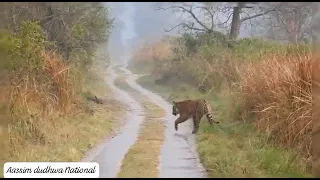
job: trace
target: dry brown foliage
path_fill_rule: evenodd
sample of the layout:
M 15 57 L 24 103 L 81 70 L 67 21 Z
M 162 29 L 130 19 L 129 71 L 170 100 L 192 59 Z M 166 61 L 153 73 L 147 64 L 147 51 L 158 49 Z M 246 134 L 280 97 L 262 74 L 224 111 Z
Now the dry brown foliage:
M 313 106 L 313 120 L 312 141 L 312 173 L 314 177 L 320 177 L 320 145 L 319 141 L 320 137 L 320 110 L 319 112 L 320 106 L 320 57 L 319 55 L 313 59 L 312 66 L 312 86 Z
M 58 96 L 60 104 L 60 106 L 63 110 L 68 111 L 70 107 L 71 103 L 72 97 L 74 94 L 73 90 L 70 85 L 69 78 L 69 72 L 70 66 L 65 63 L 62 60 L 61 61 L 62 57 L 53 52 L 49 53 L 44 53 L 43 55 L 45 63 L 45 70 L 52 79 L 58 89 Z
M 254 122 L 258 129 L 268 133 L 269 136 L 285 147 L 291 147 L 302 148 L 301 152 L 309 157 L 311 156 L 311 141 L 312 119 L 311 69 L 311 52 L 305 56 L 293 56 L 277 54 L 265 57 L 262 62 L 247 67 L 246 73 L 243 75 L 241 84 L 243 96 L 247 108 L 257 116 Z
M 17 77 L 12 80 L 10 96 L 10 112 L 12 120 L 9 124 L 10 154 L 10 156 L 14 156 L 14 153 L 18 151 L 18 150 L 25 140 L 29 140 L 35 143 L 45 143 L 45 137 L 41 127 L 45 120 L 51 123 L 54 118 L 47 118 L 50 117 L 54 117 L 59 111 L 62 114 L 70 112 L 72 103 L 74 96 L 73 90 L 70 84 L 69 66 L 60 59 L 62 57 L 52 52 L 47 52 L 42 54 L 42 60 L 44 61 L 43 70 L 41 75 L 30 75 L 26 72 L 23 80 Z

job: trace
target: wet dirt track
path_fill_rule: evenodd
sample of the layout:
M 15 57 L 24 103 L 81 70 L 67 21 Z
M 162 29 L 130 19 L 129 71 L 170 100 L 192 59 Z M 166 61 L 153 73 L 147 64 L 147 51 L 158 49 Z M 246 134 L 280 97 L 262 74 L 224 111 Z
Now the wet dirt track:
M 108 72 L 110 73 L 107 82 L 113 90 L 115 95 L 117 99 L 130 107 L 130 111 L 126 113 L 125 125 L 121 130 L 121 132 L 117 134 L 110 139 L 107 139 L 106 142 L 92 150 L 89 153 L 87 157 L 82 160 L 85 161 L 90 161 L 99 163 L 100 167 L 100 178 L 115 178 L 120 170 L 122 160 L 129 149 L 135 142 L 137 138 L 140 127 L 140 125 L 144 119 L 143 114 L 143 110 L 139 103 L 134 100 L 128 93 L 118 88 L 114 85 L 114 81 L 117 76 L 111 67 Z
M 174 129 L 174 121 L 177 117 L 171 115 L 171 105 L 158 95 L 145 89 L 135 82 L 139 76 L 132 74 L 129 70 L 122 66 L 121 70 L 128 75 L 126 81 L 128 85 L 147 97 L 154 103 L 165 110 L 166 110 L 166 115 L 163 119 L 166 126 L 165 135 L 165 140 L 161 150 L 159 168 L 160 171 L 159 178 L 205 178 L 206 176 L 205 170 L 199 161 L 198 154 L 196 150 L 195 140 L 195 136 L 191 134 L 192 128 L 192 121 L 190 120 L 179 125 L 179 129 L 176 133 Z M 111 67 L 109 71 L 113 78 L 109 78 L 108 84 L 112 87 L 119 100 L 131 107 L 131 111 L 129 112 L 126 120 L 126 124 L 120 133 L 99 147 L 92 151 L 88 157 L 83 160 L 86 161 L 92 161 L 100 163 L 100 177 L 115 177 L 120 170 L 121 162 L 131 145 L 133 145 L 136 140 L 140 125 L 144 118 L 142 115 L 143 114 L 143 110 L 139 103 L 134 100 L 130 95 L 130 94 L 114 86 L 114 80 L 117 76 Z
M 135 82 L 139 76 L 133 74 L 128 70 L 123 67 L 121 68 L 128 76 L 127 83 L 133 88 L 140 92 L 149 98 L 153 102 L 162 108 L 166 110 L 167 114 L 164 118 L 164 121 L 166 125 L 165 137 L 165 141 L 162 148 L 160 158 L 160 178 L 195 178 L 206 177 L 205 169 L 204 169 L 199 160 L 197 151 L 196 150 L 195 139 L 195 135 L 191 134 L 192 128 L 192 121 L 190 120 L 186 121 L 185 123 L 179 124 L 179 130 L 176 132 L 174 129 L 174 122 L 177 117 L 173 116 L 171 113 L 172 109 L 171 105 L 158 95 L 145 89 Z

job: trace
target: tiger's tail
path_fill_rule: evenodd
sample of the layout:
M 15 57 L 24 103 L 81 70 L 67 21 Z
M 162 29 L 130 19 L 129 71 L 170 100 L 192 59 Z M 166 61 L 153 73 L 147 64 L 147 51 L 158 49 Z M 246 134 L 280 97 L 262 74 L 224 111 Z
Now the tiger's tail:
M 208 102 L 206 100 L 205 103 L 206 109 L 207 113 L 206 111 L 206 116 L 210 124 L 214 123 L 213 122 L 217 124 L 221 122 L 217 121 L 214 121 L 211 108 Z

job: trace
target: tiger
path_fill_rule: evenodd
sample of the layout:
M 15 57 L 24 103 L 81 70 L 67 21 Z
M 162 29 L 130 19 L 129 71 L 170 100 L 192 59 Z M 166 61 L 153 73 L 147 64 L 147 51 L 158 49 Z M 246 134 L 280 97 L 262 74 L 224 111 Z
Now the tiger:
M 178 124 L 182 123 L 189 119 L 191 116 L 193 120 L 193 129 L 192 134 L 196 134 L 199 128 L 199 125 L 202 118 L 205 113 L 208 120 L 212 126 L 213 122 L 217 124 L 221 122 L 217 121 L 214 121 L 213 119 L 211 107 L 207 101 L 203 99 L 197 99 L 195 100 L 186 100 L 178 102 L 174 101 L 173 100 L 172 113 L 175 116 L 179 114 L 181 115 L 175 120 L 175 125 L 174 125 L 176 132 L 178 129 Z

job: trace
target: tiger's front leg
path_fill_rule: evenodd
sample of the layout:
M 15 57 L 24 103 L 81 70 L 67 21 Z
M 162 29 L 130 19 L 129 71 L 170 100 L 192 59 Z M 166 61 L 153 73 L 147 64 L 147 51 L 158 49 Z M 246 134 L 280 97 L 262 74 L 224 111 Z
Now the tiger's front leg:
M 188 120 L 189 117 L 187 116 L 180 116 L 180 117 L 176 119 L 175 124 L 175 129 L 177 132 L 178 128 L 178 124 L 185 122 L 187 120 Z

